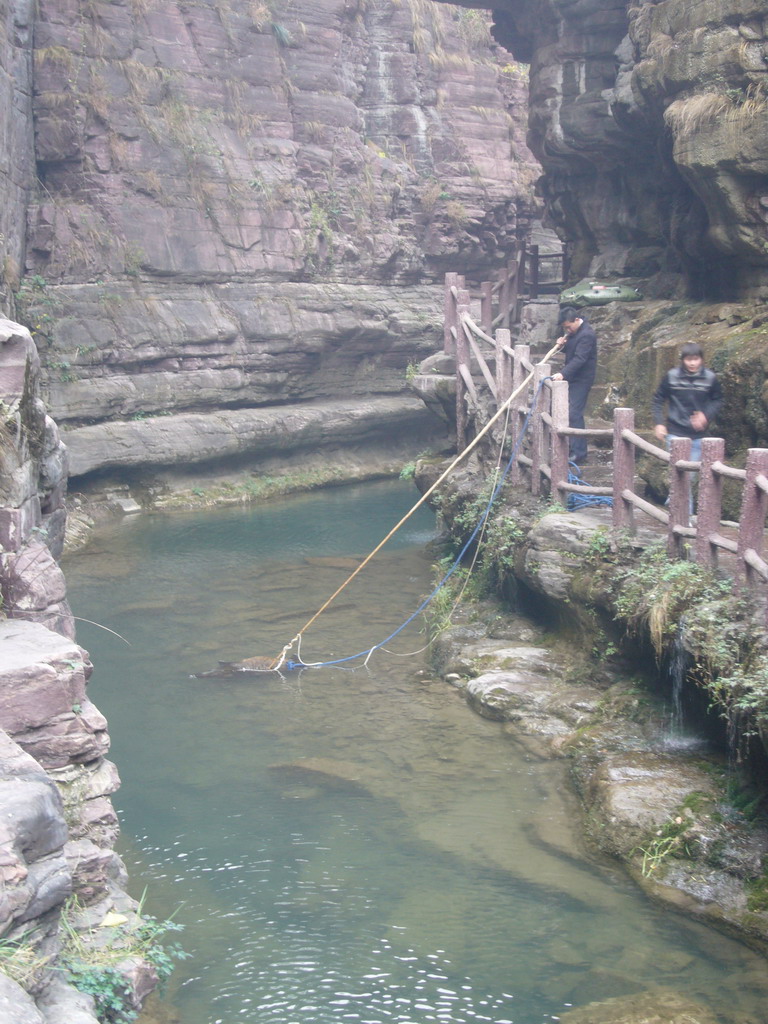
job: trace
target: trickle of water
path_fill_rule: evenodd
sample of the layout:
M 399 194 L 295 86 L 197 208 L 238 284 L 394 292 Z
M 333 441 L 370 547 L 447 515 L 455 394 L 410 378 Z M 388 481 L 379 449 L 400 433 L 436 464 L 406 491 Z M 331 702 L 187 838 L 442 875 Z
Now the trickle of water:
M 683 708 L 682 699 L 684 682 L 690 662 L 690 658 L 685 648 L 683 640 L 685 627 L 684 620 L 681 620 L 672 643 L 668 666 L 668 674 L 671 685 L 671 696 L 672 712 L 669 731 L 672 738 L 681 736 L 683 721 Z

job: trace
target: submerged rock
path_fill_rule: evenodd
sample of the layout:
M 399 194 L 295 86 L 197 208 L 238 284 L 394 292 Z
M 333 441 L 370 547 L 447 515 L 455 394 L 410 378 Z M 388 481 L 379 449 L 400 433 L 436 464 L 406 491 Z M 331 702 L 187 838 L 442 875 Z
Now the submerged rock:
M 322 785 L 332 789 L 364 793 L 369 793 L 370 779 L 364 779 L 365 770 L 363 766 L 350 762 L 326 758 L 314 757 L 281 764 L 270 765 L 270 770 L 284 775 L 288 778 L 297 780 L 306 785 L 313 784 Z
M 562 1024 L 717 1024 L 717 1019 L 706 1007 L 684 998 L 671 989 L 662 989 L 609 999 L 563 1013 L 560 1018 Z

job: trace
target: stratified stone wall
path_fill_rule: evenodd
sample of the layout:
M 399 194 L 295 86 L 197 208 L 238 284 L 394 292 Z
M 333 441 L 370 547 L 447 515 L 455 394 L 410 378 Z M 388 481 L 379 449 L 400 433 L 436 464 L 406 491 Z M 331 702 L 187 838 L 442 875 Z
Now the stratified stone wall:
M 584 0 L 492 0 L 496 37 L 520 60 L 531 60 L 529 143 L 545 169 L 541 187 L 552 220 L 572 247 L 574 276 L 629 276 L 644 282 L 646 292 L 662 297 L 682 293 L 715 301 L 768 297 L 768 66 L 768 3 L 764 0 Z
M 27 202 L 35 184 L 35 171 L 32 108 L 32 46 L 35 0 L 0 0 L 0 200 L 0 314 L 9 312 L 12 293 L 18 289 L 24 265 Z
M 490 36 L 488 14 L 416 0 L 376 4 L 355 0 L 316 0 L 311 4 L 157 0 L 142 2 L 38 0 L 35 36 L 35 145 L 40 188 L 29 209 L 25 279 L 15 315 L 35 333 L 46 373 L 49 406 L 79 467 L 80 428 L 139 417 L 159 442 L 167 432 L 161 416 L 353 399 L 400 398 L 404 415 L 413 416 L 405 375 L 407 367 L 442 346 L 442 276 L 447 269 L 486 278 L 508 258 L 538 212 L 532 189 L 539 170 L 525 143 L 526 72 Z M 423 407 L 413 453 L 437 426 Z M 107 464 L 120 470 L 121 447 L 116 443 Z M 188 465 L 188 454 L 179 450 L 168 464 Z

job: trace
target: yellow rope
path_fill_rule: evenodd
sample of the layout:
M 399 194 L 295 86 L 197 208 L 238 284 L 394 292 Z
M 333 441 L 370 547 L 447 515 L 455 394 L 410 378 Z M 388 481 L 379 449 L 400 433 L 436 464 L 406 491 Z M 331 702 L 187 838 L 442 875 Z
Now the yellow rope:
M 287 653 L 346 587 L 375 556 L 389 540 L 426 501 L 444 481 L 461 461 L 475 448 L 496 422 L 506 411 L 513 401 L 528 384 L 533 376 L 532 371 L 512 393 L 483 428 L 411 508 L 305 624 L 291 641 L 285 645 L 280 653 L 273 661 L 272 668 L 282 665 Z M 559 347 L 556 343 L 540 361 L 539 365 L 546 363 Z

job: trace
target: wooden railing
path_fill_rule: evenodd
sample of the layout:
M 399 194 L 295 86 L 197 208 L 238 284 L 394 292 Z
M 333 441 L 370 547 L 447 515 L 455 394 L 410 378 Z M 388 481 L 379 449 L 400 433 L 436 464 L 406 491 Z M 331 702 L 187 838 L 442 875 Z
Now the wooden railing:
M 512 483 L 526 483 L 536 496 L 548 489 L 553 499 L 566 504 L 570 494 L 611 498 L 613 532 L 635 532 L 638 511 L 666 528 L 668 554 L 674 557 L 693 557 L 697 562 L 715 567 L 723 550 L 734 556 L 733 571 L 738 578 L 750 584 L 768 580 L 768 563 L 763 556 L 765 527 L 768 514 L 768 449 L 750 449 L 745 470 L 726 465 L 722 438 L 703 438 L 701 461 L 691 461 L 691 439 L 672 439 L 669 452 L 635 432 L 633 408 L 615 409 L 613 428 L 571 428 L 568 424 L 568 382 L 551 380 L 552 365 L 532 362 L 529 345 L 512 345 L 509 328 L 498 328 L 493 337 L 472 319 L 468 292 L 452 284 L 445 290 L 451 294 L 451 318 L 446 320 L 456 357 L 456 403 L 457 441 L 460 451 L 467 445 L 468 405 L 482 417 L 482 398 L 489 395 L 497 410 L 510 400 L 508 429 L 516 459 L 509 473 Z M 611 484 L 604 486 L 592 486 L 569 479 L 568 440 L 575 435 L 612 441 Z M 660 507 L 637 494 L 635 462 L 638 451 L 670 466 L 668 506 Z M 724 478 L 740 481 L 743 489 L 739 522 L 722 522 L 722 487 Z M 697 517 L 690 517 L 691 473 L 699 473 Z M 521 438 L 526 419 L 529 427 Z
M 725 450 L 724 439 L 715 437 L 703 438 L 701 461 L 690 461 L 691 439 L 682 438 L 672 439 L 669 453 L 651 444 L 634 432 L 634 409 L 616 409 L 614 413 L 613 470 L 613 525 L 616 530 L 634 529 L 634 512 L 637 508 L 667 526 L 668 552 L 681 558 L 685 553 L 683 543 L 693 543 L 695 561 L 714 567 L 718 564 L 718 553 L 724 550 L 736 556 L 736 573 L 747 581 L 768 580 L 768 562 L 763 558 L 765 525 L 768 512 L 768 449 L 749 448 L 745 470 L 729 466 L 723 461 Z M 634 490 L 634 462 L 636 450 L 641 450 L 670 465 L 670 491 L 668 509 L 661 509 L 639 497 Z M 722 482 L 727 478 L 742 482 L 742 501 L 738 523 L 724 524 L 722 520 Z M 695 525 L 691 525 L 690 508 L 690 472 L 699 472 L 698 501 Z M 735 533 L 731 538 L 723 535 L 723 527 Z
M 508 397 L 508 386 L 512 379 L 512 351 L 510 347 L 511 330 L 519 323 L 521 300 L 537 297 L 542 286 L 540 266 L 543 261 L 560 262 L 561 274 L 565 275 L 566 261 L 563 253 L 540 253 L 538 246 L 520 246 L 514 259 L 499 271 L 496 281 L 482 282 L 478 292 L 473 295 L 467 288 L 463 276 L 449 272 L 445 277 L 444 321 L 444 351 L 457 359 L 456 423 L 459 444 L 462 448 L 466 441 L 466 394 L 476 401 L 477 395 L 472 373 L 473 368 L 481 374 L 495 399 L 499 388 Z M 497 371 L 502 376 L 498 383 L 486 357 L 495 359 Z M 562 288 L 563 280 L 549 281 L 549 287 Z M 475 321 L 470 314 L 473 301 L 478 310 Z
M 458 328 L 455 312 L 458 292 L 466 293 L 467 305 L 471 297 L 479 302 L 478 324 L 488 335 L 497 328 L 509 329 L 520 320 L 520 307 L 523 299 L 534 299 L 543 294 L 556 294 L 561 290 L 567 277 L 567 257 L 563 251 L 542 253 L 537 245 L 527 247 L 523 243 L 518 247 L 515 257 L 499 270 L 495 280 L 482 282 L 476 294 L 471 296 L 461 275 L 449 272 L 445 277 L 445 325 L 444 350 L 451 353 L 455 352 L 455 329 L 452 336 L 451 327 Z

